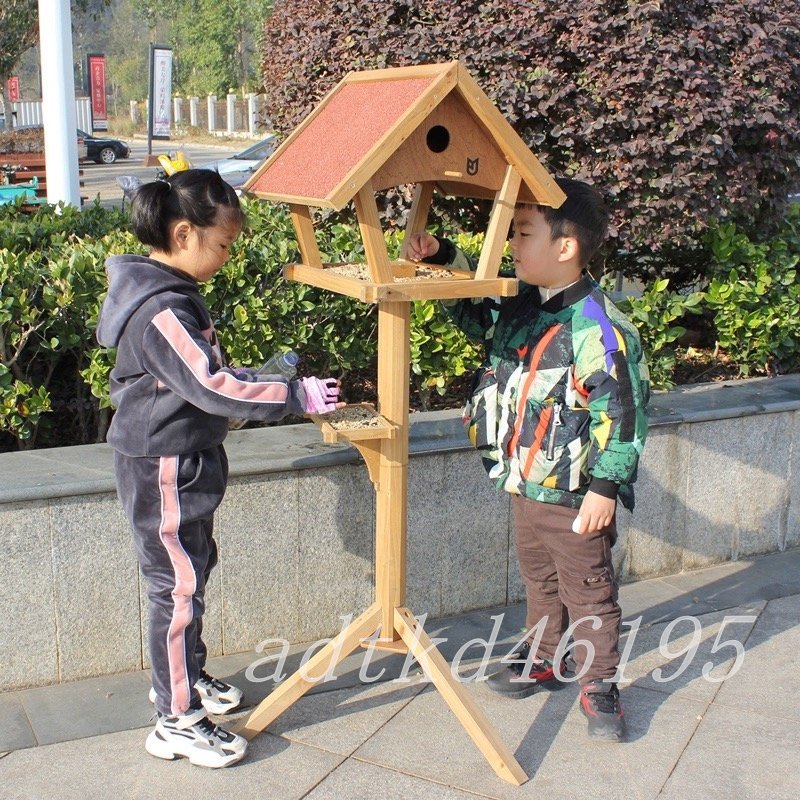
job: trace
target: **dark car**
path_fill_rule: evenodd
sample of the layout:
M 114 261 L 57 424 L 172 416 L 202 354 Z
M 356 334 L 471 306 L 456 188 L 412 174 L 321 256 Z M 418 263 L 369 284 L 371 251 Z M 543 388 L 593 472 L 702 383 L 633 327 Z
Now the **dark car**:
M 77 131 L 79 138 L 83 138 L 87 148 L 87 158 L 97 163 L 110 164 L 114 163 L 118 158 L 128 158 L 130 154 L 130 148 L 125 142 L 112 138 L 100 136 L 95 136 L 78 129 Z

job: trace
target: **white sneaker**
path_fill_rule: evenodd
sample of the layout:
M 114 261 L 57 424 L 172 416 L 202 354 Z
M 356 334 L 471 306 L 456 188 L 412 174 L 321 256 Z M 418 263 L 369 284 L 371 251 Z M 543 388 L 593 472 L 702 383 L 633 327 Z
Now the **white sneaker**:
M 195 686 L 199 693 L 203 706 L 209 713 L 221 715 L 229 712 L 239 706 L 243 697 L 243 692 L 236 687 L 214 678 L 201 669 L 198 681 Z
M 242 759 L 246 752 L 248 742 L 243 738 L 211 723 L 206 716 L 206 711 L 202 707 L 197 709 L 190 708 L 186 713 L 175 716 L 164 716 L 159 714 L 155 728 L 146 739 L 145 748 L 149 754 L 162 759 L 170 760 L 180 757 L 187 757 L 192 765 L 213 768 L 222 768 L 236 763 Z
M 238 707 L 243 697 L 243 692 L 236 687 L 214 678 L 201 669 L 199 679 L 195 685 L 204 708 L 209 713 L 220 715 L 228 713 Z M 155 703 L 156 697 L 156 691 L 151 687 L 149 694 L 150 703 Z

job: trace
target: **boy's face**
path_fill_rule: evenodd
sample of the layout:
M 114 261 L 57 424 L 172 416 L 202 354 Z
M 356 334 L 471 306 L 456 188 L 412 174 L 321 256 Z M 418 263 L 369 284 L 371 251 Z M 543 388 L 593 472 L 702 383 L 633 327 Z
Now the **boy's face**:
M 550 227 L 538 209 L 532 205 L 515 209 L 513 221 L 513 234 L 510 239 L 510 246 L 517 278 L 531 285 L 547 288 L 559 287 L 578 279 L 581 269 L 575 266 L 574 250 L 578 244 L 573 238 L 563 237 L 552 240 Z

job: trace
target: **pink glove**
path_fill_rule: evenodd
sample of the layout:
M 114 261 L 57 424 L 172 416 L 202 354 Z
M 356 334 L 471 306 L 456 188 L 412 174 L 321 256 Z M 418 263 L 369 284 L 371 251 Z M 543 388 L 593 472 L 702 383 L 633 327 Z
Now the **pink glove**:
M 306 413 L 317 414 L 328 413 L 336 409 L 340 391 L 337 379 L 333 378 L 319 379 L 314 377 L 300 378 L 306 396 L 305 409 Z

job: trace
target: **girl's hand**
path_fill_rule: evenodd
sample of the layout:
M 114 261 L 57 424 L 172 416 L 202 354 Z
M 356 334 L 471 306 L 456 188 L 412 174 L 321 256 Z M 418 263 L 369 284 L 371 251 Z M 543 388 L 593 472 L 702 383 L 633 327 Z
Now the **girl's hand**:
M 435 255 L 439 249 L 439 242 L 435 237 L 427 233 L 424 232 L 411 234 L 406 240 L 404 246 L 405 258 L 416 262 Z
M 338 402 L 340 387 L 339 381 L 334 378 L 319 379 L 314 377 L 300 378 L 305 394 L 305 413 L 316 414 L 330 413 L 346 404 Z

